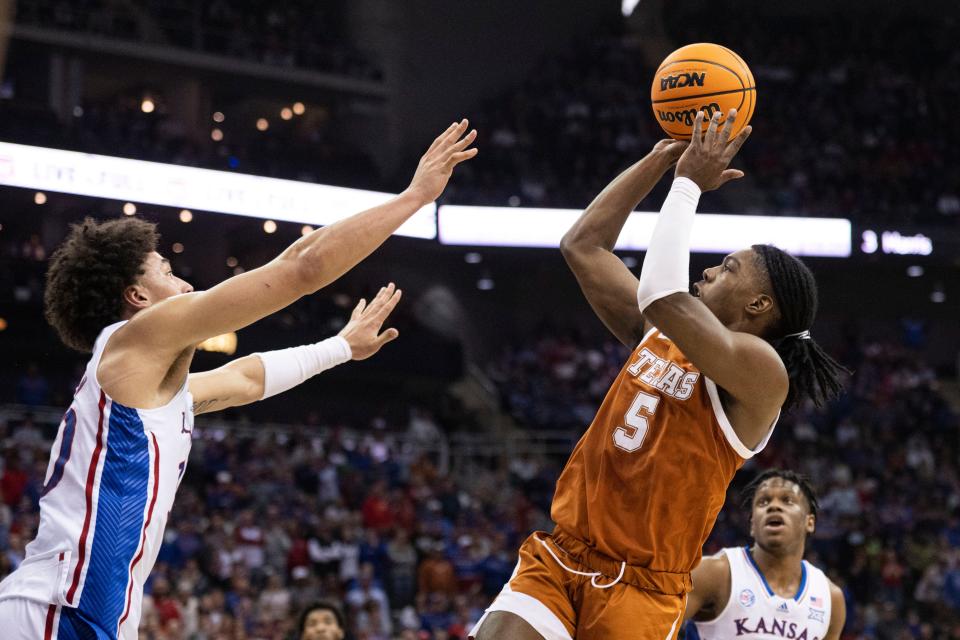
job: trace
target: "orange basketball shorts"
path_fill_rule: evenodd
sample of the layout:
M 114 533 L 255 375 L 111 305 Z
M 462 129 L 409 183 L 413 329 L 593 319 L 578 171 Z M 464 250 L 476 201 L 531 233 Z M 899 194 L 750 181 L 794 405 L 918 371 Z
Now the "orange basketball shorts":
M 624 565 L 594 551 L 578 540 L 556 530 L 552 535 L 539 531 L 528 537 L 520 548 L 518 563 L 511 578 L 471 632 L 472 639 L 490 613 L 496 611 L 510 612 L 522 618 L 547 640 L 599 640 L 603 639 L 670 640 L 676 638 L 681 626 L 686 597 L 690 584 L 689 574 L 662 574 Z M 663 593 L 659 588 L 677 593 Z

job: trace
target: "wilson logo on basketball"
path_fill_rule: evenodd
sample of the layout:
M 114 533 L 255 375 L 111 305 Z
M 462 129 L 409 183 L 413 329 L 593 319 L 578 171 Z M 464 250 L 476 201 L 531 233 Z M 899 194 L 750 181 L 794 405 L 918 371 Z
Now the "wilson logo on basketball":
M 679 48 L 664 59 L 652 78 L 650 99 L 653 112 L 658 122 L 668 135 L 679 140 L 690 139 L 697 109 L 704 110 L 708 119 L 718 111 L 723 115 L 735 108 L 739 112 L 729 135 L 734 136 L 749 123 L 756 105 L 756 89 L 754 77 L 745 62 L 734 52 L 722 46 L 710 43 L 696 43 Z
M 661 78 L 661 91 L 665 91 L 669 89 L 674 89 L 693 86 L 704 87 L 706 72 L 697 73 L 692 72 L 690 73 L 684 73 Z
M 681 123 L 686 126 L 692 126 L 698 110 L 703 110 L 705 114 L 705 120 L 709 120 L 716 111 L 720 111 L 721 107 L 716 103 L 711 103 L 702 107 L 676 111 L 667 111 L 660 109 L 657 110 L 657 116 L 662 123 Z

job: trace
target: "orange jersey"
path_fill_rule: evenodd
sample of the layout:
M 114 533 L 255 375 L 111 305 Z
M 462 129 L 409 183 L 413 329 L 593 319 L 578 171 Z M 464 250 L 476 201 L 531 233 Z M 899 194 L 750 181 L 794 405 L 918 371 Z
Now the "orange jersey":
M 701 549 L 725 500 L 726 489 L 735 473 L 753 453 L 740 442 L 724 413 L 716 385 L 700 373 L 669 338 L 654 328 L 645 336 L 609 390 L 591 426 L 577 444 L 558 481 L 550 515 L 559 528 L 609 557 L 654 571 L 689 573 L 701 559 Z

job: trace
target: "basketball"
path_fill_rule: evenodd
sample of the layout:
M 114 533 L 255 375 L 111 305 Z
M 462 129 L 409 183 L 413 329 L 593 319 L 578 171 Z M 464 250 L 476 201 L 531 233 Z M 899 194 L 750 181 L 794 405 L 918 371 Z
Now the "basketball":
M 694 120 L 699 109 L 705 112 L 704 129 L 708 124 L 709 118 L 718 111 L 722 113 L 722 124 L 730 109 L 736 108 L 738 112 L 736 123 L 731 132 L 731 138 L 750 122 L 756 103 L 756 89 L 753 75 L 744 60 L 730 49 L 713 43 L 696 43 L 677 49 L 662 62 L 655 74 L 651 91 L 652 108 L 658 123 L 669 136 L 678 140 L 689 140 Z

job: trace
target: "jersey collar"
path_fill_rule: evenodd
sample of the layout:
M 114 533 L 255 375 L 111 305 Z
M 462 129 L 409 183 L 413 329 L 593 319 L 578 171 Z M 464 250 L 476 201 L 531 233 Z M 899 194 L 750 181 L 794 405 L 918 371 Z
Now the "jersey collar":
M 760 568 L 753 557 L 748 545 L 743 548 L 746 557 L 749 563 L 762 583 L 769 597 L 772 597 L 776 595 L 769 585 L 769 584 Z M 804 594 L 807 581 L 807 576 L 806 563 L 801 560 L 801 577 L 798 589 L 793 599 L 799 602 Z

